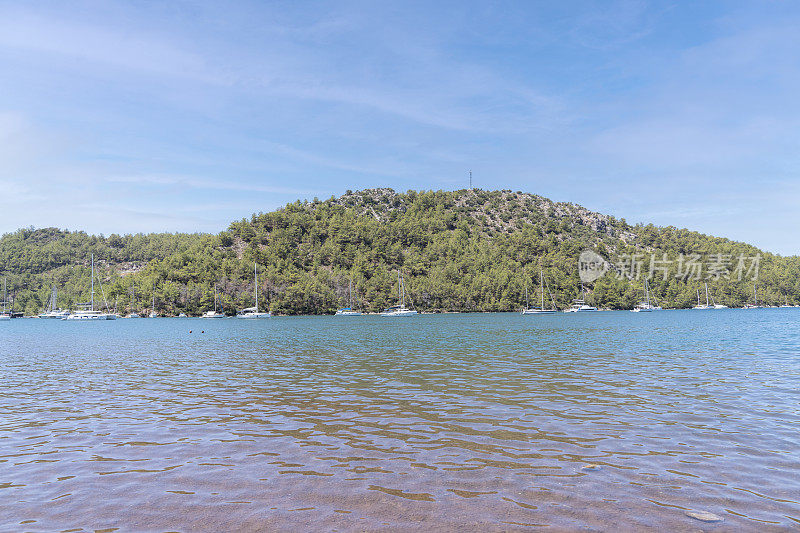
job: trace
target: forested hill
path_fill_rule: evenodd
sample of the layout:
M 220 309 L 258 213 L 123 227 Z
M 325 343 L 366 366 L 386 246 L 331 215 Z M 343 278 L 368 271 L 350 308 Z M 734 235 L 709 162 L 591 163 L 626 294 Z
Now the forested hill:
M 281 209 L 235 222 L 221 234 L 169 234 L 93 236 L 54 229 L 23 229 L 0 238 L 0 272 L 7 277 L 16 310 L 37 314 L 46 304 L 53 282 L 59 289 L 59 305 L 66 308 L 89 298 L 90 279 L 88 265 L 93 252 L 102 286 L 96 298 L 105 299 L 121 313 L 149 309 L 154 295 L 159 312 L 196 314 L 213 307 L 214 284 L 218 287 L 220 305 L 228 313 L 253 304 L 253 261 L 259 265 L 260 307 L 269 307 L 274 313 L 293 314 L 329 313 L 346 303 L 351 278 L 357 307 L 374 312 L 396 302 L 398 269 L 403 272 L 411 302 L 422 311 L 507 311 L 519 309 L 525 303 L 525 288 L 537 295 L 540 264 L 558 305 L 564 307 L 579 294 L 578 257 L 583 250 L 590 248 L 613 263 L 637 253 L 643 274 L 647 274 L 654 253 L 660 266 L 650 283 L 653 296 L 666 307 L 691 307 L 704 280 L 684 275 L 680 257 L 725 258 L 730 268 L 702 271 L 717 302 L 736 307 L 753 300 L 752 272 L 739 281 L 734 271 L 738 257 L 759 257 L 758 299 L 769 305 L 800 302 L 800 258 L 774 256 L 749 245 L 673 227 L 636 225 L 571 204 L 557 203 L 536 195 L 518 192 L 472 190 L 398 193 L 388 188 L 349 192 L 325 201 L 295 202 Z M 620 277 L 611 271 L 587 287 L 589 302 L 601 307 L 630 308 L 641 298 L 643 280 Z

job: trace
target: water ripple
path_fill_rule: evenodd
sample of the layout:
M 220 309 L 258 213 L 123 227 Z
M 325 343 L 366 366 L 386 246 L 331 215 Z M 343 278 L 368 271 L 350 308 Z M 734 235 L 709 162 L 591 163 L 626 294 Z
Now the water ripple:
M 0 491 L 4 504 L 0 529 L 65 530 L 395 530 L 508 529 L 551 526 L 558 529 L 641 530 L 688 530 L 702 525 L 694 516 L 718 515 L 723 528 L 751 530 L 788 529 L 800 526 L 800 334 L 800 311 L 768 309 L 748 312 L 601 313 L 591 316 L 451 315 L 393 321 L 375 317 L 279 318 L 258 322 L 228 320 L 199 324 L 191 319 L 129 320 L 90 325 L 18 319 L 0 327 L 3 387 L 0 391 Z

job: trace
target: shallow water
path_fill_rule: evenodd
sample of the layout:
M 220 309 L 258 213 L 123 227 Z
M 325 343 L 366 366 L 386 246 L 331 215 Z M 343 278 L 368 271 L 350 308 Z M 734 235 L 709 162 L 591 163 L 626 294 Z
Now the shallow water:
M 360 317 L 277 318 L 261 321 L 181 319 L 138 319 L 83 323 L 16 319 L 0 326 L 0 530 L 64 530 L 209 531 L 232 530 L 511 530 L 548 525 L 550 530 L 782 530 L 800 528 L 800 309 L 632 312 L 530 316 L 514 314 L 426 315 L 406 318 Z M 690 510 L 714 513 L 722 522 L 703 522 L 685 514 Z

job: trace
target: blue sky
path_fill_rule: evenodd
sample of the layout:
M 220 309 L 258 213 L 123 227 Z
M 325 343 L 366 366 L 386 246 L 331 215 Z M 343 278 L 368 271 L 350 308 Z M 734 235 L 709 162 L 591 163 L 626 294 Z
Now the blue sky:
M 800 3 L 764 2 L 412 2 L 4 2 L 0 2 L 0 233 L 30 225 L 80 229 L 103 234 L 148 231 L 221 231 L 231 221 L 299 199 L 324 198 L 352 189 L 388 186 L 397 189 L 464 189 L 470 168 L 479 188 L 523 190 L 635 221 L 684 227 L 752 243 L 783 255 L 800 254 L 800 51 Z

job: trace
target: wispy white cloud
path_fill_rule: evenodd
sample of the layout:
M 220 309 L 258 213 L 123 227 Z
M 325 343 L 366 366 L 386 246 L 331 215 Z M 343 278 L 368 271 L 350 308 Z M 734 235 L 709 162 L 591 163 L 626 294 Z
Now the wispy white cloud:
M 8 177 L 17 172 L 22 168 L 35 163 L 44 153 L 53 151 L 57 144 L 55 136 L 47 133 L 33 124 L 27 115 L 21 112 L 0 109 L 0 177 Z
M 0 180 L 0 205 L 9 210 L 13 213 L 21 205 L 32 202 L 39 202 L 47 199 L 42 191 L 37 192 L 32 188 L 17 181 L 5 180 Z
M 0 4 L 0 135 L 0 196 L 13 224 L 52 220 L 58 208 L 116 206 L 121 214 L 70 218 L 102 231 L 102 224 L 159 225 L 164 228 L 209 227 L 285 201 L 378 184 L 403 189 L 462 183 L 471 167 L 482 186 L 521 189 L 605 209 L 616 215 L 677 224 L 710 213 L 706 220 L 735 222 L 751 209 L 746 198 L 769 179 L 797 180 L 800 120 L 800 33 L 800 10 L 791 6 L 664 5 L 640 0 L 621 0 L 598 6 L 579 4 L 554 5 L 323 3 L 312 10 L 290 4 L 165 4 L 113 2 L 86 4 Z M 792 220 L 787 193 L 761 199 L 786 211 L 786 220 Z M 723 207 L 704 211 L 701 198 Z M 718 231 L 719 225 L 700 223 L 696 228 Z M 180 205 L 172 211 L 163 203 L 167 197 Z
M 311 194 L 308 190 L 279 186 L 263 185 L 256 183 L 245 183 L 226 180 L 219 180 L 199 178 L 185 176 L 159 175 L 129 175 L 125 176 L 111 176 L 104 179 L 112 183 L 122 183 L 140 185 L 150 185 L 197 189 L 242 192 L 250 192 L 271 194 L 304 195 Z
M 569 33 L 573 41 L 584 47 L 601 50 L 612 50 L 631 43 L 649 34 L 652 30 L 657 16 L 649 2 L 642 0 L 617 0 L 595 5 L 587 5 L 577 17 L 575 22 Z
M 42 16 L 30 9 L 6 9 L 0 12 L 0 47 L 24 49 L 71 60 L 72 67 L 99 75 L 95 64 L 168 78 L 186 79 L 234 90 L 248 89 L 283 99 L 313 100 L 341 104 L 364 110 L 372 110 L 423 125 L 461 131 L 510 134 L 546 128 L 553 122 L 564 122 L 567 107 L 559 97 L 510 80 L 478 64 L 446 57 L 447 51 L 415 47 L 407 35 L 380 43 L 382 47 L 393 49 L 395 56 L 388 65 L 385 56 L 363 55 L 356 64 L 334 67 L 323 60 L 329 54 L 321 53 L 319 39 L 333 35 L 339 37 L 343 28 L 364 31 L 365 27 L 355 28 L 341 17 L 329 23 L 319 22 L 289 30 L 267 25 L 264 31 L 266 38 L 249 51 L 226 43 L 212 51 L 191 49 L 185 39 L 166 36 L 156 31 L 89 24 L 63 17 L 58 20 Z M 382 79 L 364 76 L 364 69 L 384 70 L 391 73 Z M 119 76 L 118 70 L 110 70 L 106 76 Z
M 9 49 L 24 49 L 69 58 L 80 63 L 100 63 L 105 65 L 165 76 L 189 77 L 205 81 L 213 81 L 217 79 L 209 73 L 202 56 L 180 48 L 155 35 L 148 35 L 142 32 L 129 32 L 122 29 L 81 23 L 73 20 L 39 16 L 31 9 L 24 9 L 20 6 L 12 8 L 7 5 L 0 10 L 0 46 Z
M 800 37 L 795 26 L 782 21 L 766 27 L 734 29 L 701 45 L 692 46 L 669 60 L 636 102 L 634 112 L 607 127 L 591 140 L 589 147 L 633 168 L 681 173 L 703 169 L 714 179 L 725 173 L 751 173 L 759 167 L 765 173 L 774 172 L 788 158 L 796 162 L 800 141 L 794 133 L 800 129 L 800 105 L 793 96 L 800 87 Z

